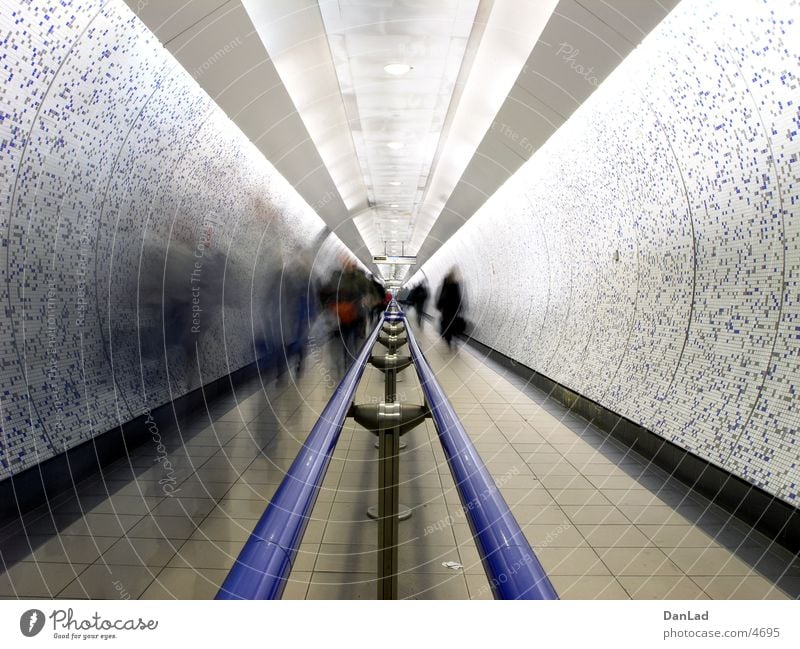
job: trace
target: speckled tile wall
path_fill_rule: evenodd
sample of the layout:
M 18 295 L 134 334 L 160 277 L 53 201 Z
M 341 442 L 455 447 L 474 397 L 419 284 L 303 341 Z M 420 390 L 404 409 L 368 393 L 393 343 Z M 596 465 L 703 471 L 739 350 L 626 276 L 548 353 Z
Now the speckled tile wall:
M 326 237 L 323 222 L 239 131 L 120 0 L 6 0 L 0 7 L 0 298 L 3 307 L 0 335 L 0 422 L 0 479 L 22 470 L 253 361 L 258 346 L 270 346 L 269 314 L 275 277 L 300 248 L 313 248 L 324 265 L 348 251 L 334 235 Z
M 800 6 L 796 1 L 756 0 L 736 1 L 684 0 L 573 116 L 423 268 L 435 288 L 452 265 L 460 267 L 477 339 L 797 506 L 800 453 L 800 140 Z

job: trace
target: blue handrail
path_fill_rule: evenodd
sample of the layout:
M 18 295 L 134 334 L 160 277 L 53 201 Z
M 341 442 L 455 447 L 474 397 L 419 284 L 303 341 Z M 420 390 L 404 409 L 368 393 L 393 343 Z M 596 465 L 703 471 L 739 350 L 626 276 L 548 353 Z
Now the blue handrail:
M 268 506 L 242 550 L 215 599 L 244 599 L 248 600 L 279 599 L 285 587 L 295 558 L 354 395 L 383 323 L 383 318 L 365 342 L 354 362 L 336 389 Z
M 406 318 L 406 329 L 411 356 L 469 523 L 486 573 L 496 599 L 558 599 L 558 595 L 495 483 L 437 381 L 431 368 L 415 340 L 410 324 Z

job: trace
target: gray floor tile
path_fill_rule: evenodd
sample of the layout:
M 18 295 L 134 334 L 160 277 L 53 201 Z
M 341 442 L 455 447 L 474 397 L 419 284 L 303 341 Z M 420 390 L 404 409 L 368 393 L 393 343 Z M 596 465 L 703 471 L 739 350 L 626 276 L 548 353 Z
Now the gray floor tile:
M 208 498 L 200 498 L 182 497 L 178 496 L 173 498 L 167 498 L 152 509 L 151 514 L 157 516 L 176 516 L 187 517 L 195 519 L 205 517 L 215 505 L 215 500 Z
M 659 575 L 657 576 L 618 576 L 618 580 L 633 599 L 646 600 L 678 600 L 709 599 L 708 595 L 690 578 L 683 576 L 671 576 Z
M 697 575 L 692 576 L 692 580 L 698 584 L 712 599 L 723 600 L 732 599 L 736 600 L 783 599 L 793 598 L 783 589 L 773 581 L 757 574 L 752 574 L 744 576 L 722 575 L 709 576 Z
M 63 589 L 59 594 L 60 598 L 119 599 L 138 599 L 153 581 L 160 568 L 154 569 L 137 566 L 104 564 L 96 563 L 89 567 Z
M 36 546 L 34 552 L 26 557 L 24 561 L 87 564 L 92 563 L 105 551 L 115 543 L 116 538 L 97 536 L 88 538 L 77 536 L 59 536 L 55 537 L 45 537 L 49 539 L 40 545 Z M 38 542 L 31 538 L 32 544 Z
M 212 570 L 206 569 L 201 571 L 187 568 L 165 568 L 142 594 L 140 599 L 150 599 L 167 600 L 171 599 L 186 600 L 210 600 L 214 598 L 228 573 L 226 570 Z
M 485 575 L 470 574 L 466 574 L 465 578 L 467 585 L 469 598 L 476 600 L 490 600 L 494 599 L 490 585 Z
M 593 549 L 585 547 L 570 547 L 566 548 L 550 547 L 535 548 L 535 553 L 548 576 L 608 575 L 612 574 Z
M 561 508 L 573 524 L 596 524 L 613 525 L 620 524 L 622 525 L 630 523 L 623 513 L 615 507 L 610 505 L 565 505 Z
M 664 548 L 687 547 L 705 548 L 717 545 L 717 541 L 709 534 L 695 526 L 687 525 L 649 525 L 637 524 L 637 527 L 657 545 Z
M 618 509 L 633 523 L 644 525 L 685 525 L 693 523 L 690 520 L 670 507 L 665 505 L 654 505 L 650 506 L 634 505 L 617 505 Z
M 88 567 L 83 564 L 40 563 L 24 562 L 15 565 L 6 572 L 0 575 L 0 595 L 4 596 L 21 598 L 34 597 L 56 597 L 63 588 L 72 581 Z
M 103 554 L 101 562 L 116 565 L 145 566 L 155 568 L 165 566 L 185 542 L 180 539 L 172 540 L 148 538 L 122 537 Z
M 189 537 L 193 540 L 225 541 L 243 543 L 249 538 L 253 531 L 255 526 L 253 521 L 219 518 L 208 518 L 199 524 L 197 528 Z
M 464 600 L 469 599 L 469 593 L 464 575 L 460 573 L 448 574 L 416 573 L 408 573 L 400 576 L 398 582 L 398 595 L 399 599 L 423 600 Z
M 309 586 L 313 572 L 292 571 L 290 575 L 282 597 L 283 600 L 302 600 L 306 599 Z
M 565 547 L 570 548 L 575 547 L 588 546 L 584 538 L 576 527 L 570 524 L 535 524 L 522 526 L 522 528 L 531 545 L 536 549 L 542 547 Z
M 562 576 L 554 575 L 551 580 L 556 591 L 561 599 L 568 600 L 589 600 L 602 599 L 619 600 L 630 599 L 628 593 L 614 577 L 608 576 Z
M 187 539 L 196 531 L 198 524 L 196 521 L 185 517 L 173 516 L 147 516 L 136 525 L 128 531 L 127 536 L 137 538 L 147 538 L 176 540 Z
M 689 576 L 718 576 L 722 575 L 737 576 L 747 576 L 754 573 L 754 568 L 731 552 L 723 548 L 699 548 L 682 547 L 678 548 L 663 549 L 664 551 L 677 566 Z
M 270 503 L 264 501 L 256 500 L 232 499 L 226 498 L 222 500 L 208 512 L 208 517 L 228 518 L 238 520 L 250 520 L 257 521 L 264 513 Z
M 679 576 L 684 574 L 659 548 L 647 547 L 645 548 L 603 548 L 596 551 L 615 576 L 649 576 L 664 575 Z
M 190 539 L 182 545 L 168 563 L 169 568 L 191 568 L 197 570 L 213 569 L 228 570 L 233 566 L 243 546 L 241 542 L 194 540 Z
M 613 548 L 617 547 L 630 548 L 640 548 L 652 545 L 651 541 L 640 531 L 632 525 L 586 525 L 582 524 L 576 526 L 579 531 L 590 545 L 596 548 Z
M 377 599 L 377 586 L 374 574 L 344 573 L 313 573 L 305 599 L 321 600 Z

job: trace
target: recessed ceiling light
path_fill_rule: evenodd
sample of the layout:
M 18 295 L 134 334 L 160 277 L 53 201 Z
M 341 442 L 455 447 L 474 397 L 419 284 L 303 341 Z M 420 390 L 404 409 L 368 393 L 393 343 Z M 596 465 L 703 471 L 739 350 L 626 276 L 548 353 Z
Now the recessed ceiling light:
M 394 208 L 398 208 L 399 206 L 399 204 L 395 203 L 393 203 L 389 205 L 391 206 L 389 207 Z
M 393 63 L 385 66 L 384 70 L 388 73 L 395 76 L 399 76 L 408 73 L 412 68 L 410 65 L 402 63 Z
M 404 147 L 404 142 L 393 141 L 386 144 L 391 149 L 396 150 L 400 149 Z
M 390 181 L 388 184 L 391 186 L 400 186 L 401 184 L 401 182 L 397 181 Z

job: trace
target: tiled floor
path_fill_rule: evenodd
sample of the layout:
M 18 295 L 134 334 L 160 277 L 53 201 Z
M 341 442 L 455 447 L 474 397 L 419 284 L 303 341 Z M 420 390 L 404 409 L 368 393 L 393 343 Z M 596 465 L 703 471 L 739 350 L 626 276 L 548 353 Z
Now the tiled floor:
M 693 493 L 513 375 L 483 359 L 469 346 L 451 354 L 428 327 L 417 336 L 439 379 L 562 598 L 569 599 L 606 598 L 797 598 L 800 593 L 800 560 Z M 165 449 L 151 443 L 39 510 L 0 530 L 0 597 L 139 598 L 212 598 L 329 396 L 333 378 L 322 361 L 295 382 L 263 387 L 257 380 L 237 390 L 236 398 L 221 399 L 179 431 L 161 431 Z M 375 500 L 377 457 L 373 436 L 349 420 L 336 450 L 294 568 L 285 598 L 375 598 L 377 528 L 364 512 Z M 405 436 L 408 446 L 402 455 L 402 502 L 413 509 L 412 519 L 401 523 L 401 598 L 488 598 L 492 597 L 434 429 L 430 421 Z M 368 366 L 356 402 L 381 398 L 383 374 Z M 408 368 L 397 385 L 400 400 L 422 403 L 414 369 Z M 444 562 L 457 562 L 462 568 L 448 568 Z

